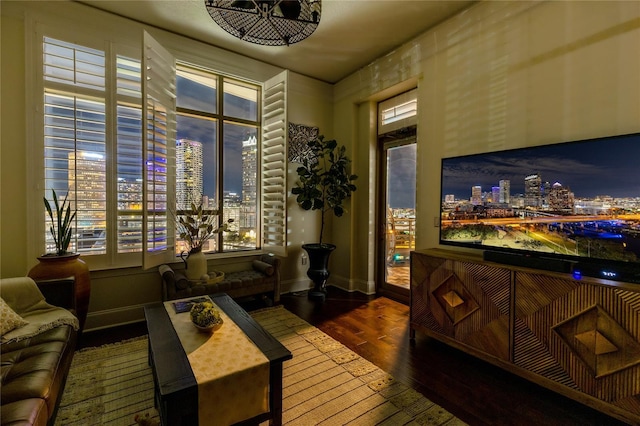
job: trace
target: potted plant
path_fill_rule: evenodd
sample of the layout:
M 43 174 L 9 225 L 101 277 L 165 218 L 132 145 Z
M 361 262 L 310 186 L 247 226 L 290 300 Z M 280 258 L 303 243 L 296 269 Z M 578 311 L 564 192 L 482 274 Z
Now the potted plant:
M 39 263 L 29 270 L 28 276 L 37 281 L 51 280 L 74 277 L 74 286 L 75 308 L 81 330 L 83 329 L 88 310 L 91 289 L 89 269 L 86 263 L 81 259 L 79 253 L 68 251 L 73 234 L 73 227 L 77 212 L 71 210 L 71 204 L 68 200 L 68 192 L 61 201 L 53 188 L 52 193 L 53 206 L 47 198 L 43 197 L 44 207 L 51 222 L 49 229 L 55 244 L 55 252 L 45 254 L 38 257 Z
M 56 249 L 55 255 L 62 256 L 66 254 L 71 240 L 72 232 L 72 225 L 76 215 L 76 210 L 71 214 L 71 205 L 67 200 L 68 192 L 60 205 L 56 193 L 52 188 L 52 195 L 56 213 L 55 218 L 50 203 L 45 196 L 43 199 L 45 207 L 51 221 L 50 232 L 54 240 Z
M 209 209 L 205 209 L 201 201 L 197 204 L 191 201 L 189 210 L 178 210 L 175 215 L 177 229 L 180 237 L 185 243 L 187 250 L 181 253 L 181 257 L 185 264 L 185 270 L 187 278 L 191 280 L 195 280 L 208 279 L 207 274 L 207 263 L 202 249 L 205 242 L 215 235 L 228 230 L 228 224 L 232 223 L 234 219 L 229 219 L 221 226 L 217 226 L 219 210 Z
M 215 307 L 212 302 L 207 301 L 195 303 L 190 310 L 190 317 L 192 322 L 198 330 L 212 333 L 221 327 L 223 323 L 223 320 L 219 311 Z
M 327 215 L 331 213 L 337 217 L 341 217 L 345 212 L 344 203 L 356 189 L 353 181 L 357 179 L 356 175 L 350 173 L 351 160 L 346 156 L 346 149 L 344 145 L 338 145 L 337 140 L 325 140 L 322 134 L 317 139 L 310 141 L 308 145 L 309 149 L 307 157 L 303 159 L 302 166 L 297 168 L 298 179 L 291 193 L 297 196 L 296 200 L 299 206 L 305 210 L 320 210 L 321 216 L 319 243 L 305 244 L 301 247 L 308 253 L 310 262 L 307 274 L 315 284 L 314 289 L 309 293 L 310 297 L 324 300 L 326 282 L 329 276 L 328 263 L 330 254 L 337 246 L 323 242 L 323 236 Z

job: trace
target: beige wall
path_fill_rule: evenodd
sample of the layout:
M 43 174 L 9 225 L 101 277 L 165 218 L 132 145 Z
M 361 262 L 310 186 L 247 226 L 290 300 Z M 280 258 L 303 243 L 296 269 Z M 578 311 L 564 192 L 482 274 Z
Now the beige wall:
M 0 52 L 0 157 L 0 277 L 23 275 L 27 269 L 26 248 L 26 233 L 27 221 L 24 213 L 27 189 L 25 185 L 26 159 L 25 134 L 25 100 L 24 57 L 23 40 L 24 26 L 22 20 L 17 17 L 3 15 L 0 26 L 2 46 Z
M 438 228 L 434 226 L 434 218 L 439 217 L 440 159 L 444 157 L 640 131 L 640 1 L 568 2 L 482 2 L 420 36 L 335 85 L 334 124 L 335 137 L 351 143 L 351 151 L 357 154 L 356 172 L 360 183 L 376 183 L 373 145 L 375 140 L 369 103 L 402 92 L 408 83 L 417 82 L 418 94 L 417 248 L 426 248 L 438 245 Z M 332 272 L 350 279 L 340 282 L 351 289 L 370 290 L 374 278 L 374 258 L 367 249 L 375 245 L 375 210 L 371 208 L 372 191 L 358 190 L 352 200 L 352 235 L 351 259 L 334 262 Z M 334 236 L 341 243 L 348 243 L 349 238 L 341 228 Z M 350 112 L 357 105 L 361 113 L 355 116 Z

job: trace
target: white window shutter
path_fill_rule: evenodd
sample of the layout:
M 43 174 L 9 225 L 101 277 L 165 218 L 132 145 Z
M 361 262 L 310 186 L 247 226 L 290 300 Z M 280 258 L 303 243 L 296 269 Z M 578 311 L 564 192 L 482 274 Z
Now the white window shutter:
M 263 88 L 262 149 L 261 173 L 262 227 L 263 249 L 282 256 L 286 255 L 287 233 L 287 211 L 286 207 L 287 195 L 287 139 L 288 135 L 287 108 L 287 93 L 288 71 L 284 71 L 265 82 Z
M 170 206 L 175 206 L 175 117 L 176 67 L 174 57 L 145 31 L 143 41 L 143 64 L 142 68 L 144 113 L 143 114 L 143 230 L 143 268 L 147 269 L 168 262 L 173 258 L 175 239 L 175 223 L 170 214 Z

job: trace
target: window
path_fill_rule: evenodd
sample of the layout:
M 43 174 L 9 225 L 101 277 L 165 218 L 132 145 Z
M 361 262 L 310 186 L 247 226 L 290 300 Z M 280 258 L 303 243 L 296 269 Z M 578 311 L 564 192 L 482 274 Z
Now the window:
M 220 222 L 233 218 L 232 227 L 204 248 L 209 252 L 235 252 L 277 247 L 284 249 L 286 243 L 285 180 L 286 172 L 284 159 L 286 126 L 282 77 L 275 83 L 255 84 L 218 73 L 204 67 L 180 62 L 174 70 L 161 55 L 162 47 L 145 42 L 144 64 L 131 49 L 109 43 L 73 43 L 47 34 L 37 39 L 41 43 L 42 125 L 44 184 L 37 206 L 42 222 L 43 247 L 37 251 L 54 251 L 41 196 L 50 197 L 52 188 L 62 197 L 67 196 L 77 213 L 74 235 L 70 249 L 81 253 L 93 269 L 141 265 L 142 254 L 169 252 L 173 257 L 185 248 L 176 234 L 171 213 L 186 207 L 188 201 L 200 202 L 212 209 L 221 209 Z M 163 80 L 165 74 L 173 75 L 172 80 Z M 155 81 L 157 86 L 141 84 Z M 164 96 L 169 102 L 159 101 Z
M 59 196 L 67 196 L 77 213 L 75 226 L 77 231 L 69 249 L 87 255 L 105 255 L 109 247 L 107 228 L 109 222 L 115 223 L 115 245 L 118 253 L 141 251 L 141 207 L 142 166 L 141 155 L 141 111 L 140 60 L 119 55 L 110 58 L 104 51 L 45 37 L 43 43 L 44 118 L 44 178 L 45 196 L 51 198 L 50 189 L 55 189 Z M 51 235 L 47 231 L 45 251 L 53 251 L 55 246 Z M 109 87 L 114 87 L 114 104 L 108 105 Z M 108 68 L 114 68 L 113 82 L 107 79 Z M 114 182 L 110 182 L 108 170 L 114 168 Z M 110 131 L 111 117 L 115 117 L 115 132 Z M 110 221 L 108 210 L 116 211 L 115 220 Z M 107 189 L 112 183 L 116 189 L 112 197 Z M 115 144 L 107 143 L 110 134 L 114 134 Z M 114 164 L 109 163 L 110 158 L 116 159 Z M 109 209 L 110 204 L 116 205 L 114 209 Z
M 417 89 L 413 89 L 409 91 L 393 97 L 393 98 L 383 101 L 378 104 L 378 136 L 387 133 L 409 126 L 414 125 L 417 121 Z
M 229 226 L 229 231 L 207 241 L 202 249 L 206 252 L 247 250 L 257 248 L 259 231 L 258 190 L 258 151 L 260 87 L 218 75 L 211 71 L 179 63 L 177 70 L 176 208 L 178 212 L 189 207 L 192 202 L 212 211 L 222 209 L 221 221 L 233 220 Z M 178 240 L 176 247 L 177 254 L 186 249 L 184 242 Z

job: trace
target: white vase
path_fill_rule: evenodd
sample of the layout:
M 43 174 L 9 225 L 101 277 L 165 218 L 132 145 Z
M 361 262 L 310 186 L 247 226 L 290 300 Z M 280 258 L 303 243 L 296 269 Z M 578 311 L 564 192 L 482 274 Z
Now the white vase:
M 194 281 L 200 280 L 203 276 L 207 274 L 207 261 L 205 256 L 203 252 L 199 250 L 195 252 L 191 251 L 186 259 L 186 268 L 185 272 L 188 279 Z

